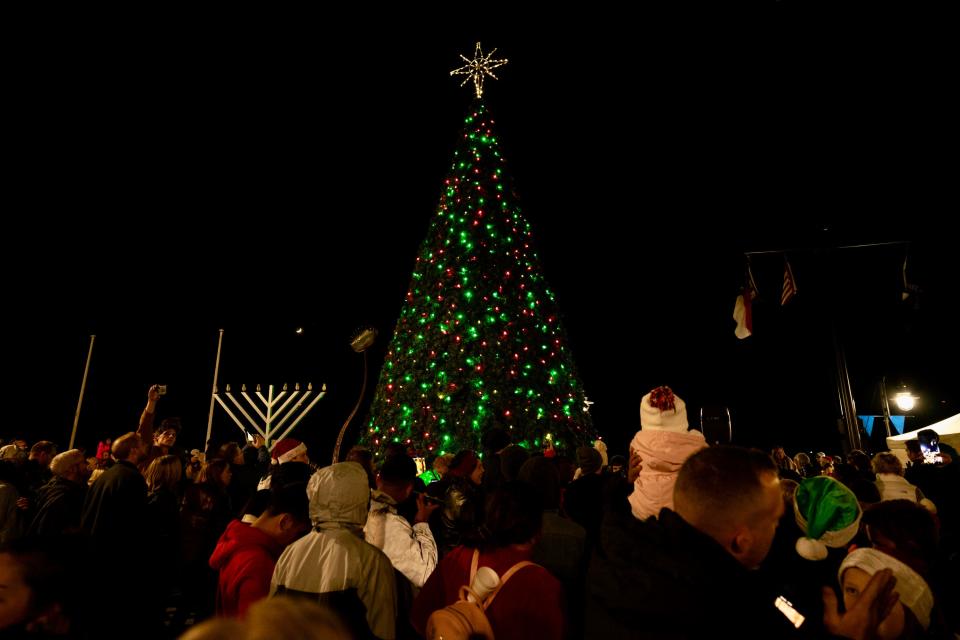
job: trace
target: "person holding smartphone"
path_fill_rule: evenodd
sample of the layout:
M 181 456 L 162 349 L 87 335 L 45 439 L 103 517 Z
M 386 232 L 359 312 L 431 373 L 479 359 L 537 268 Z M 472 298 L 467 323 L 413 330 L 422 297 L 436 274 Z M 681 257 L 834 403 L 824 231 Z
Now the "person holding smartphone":
M 372 492 L 368 517 L 364 529 L 364 540 L 385 552 L 396 570 L 403 574 L 416 590 L 420 589 L 437 566 L 438 558 L 437 545 L 428 523 L 431 514 L 441 506 L 440 502 L 423 494 L 417 494 L 417 510 L 413 524 L 397 513 L 397 505 L 403 503 L 412 494 L 417 470 L 414 461 L 404 453 L 386 459 L 376 477 L 377 489 Z
M 913 466 L 921 464 L 924 462 L 923 458 L 923 454 L 918 440 L 911 440 L 904 443 L 908 461 L 906 466 L 907 470 L 911 469 Z
M 190 459 L 186 452 L 175 445 L 181 428 L 181 422 L 179 417 L 168 417 L 161 422 L 159 428 L 154 427 L 157 406 L 160 398 L 167 394 L 167 385 L 152 385 L 148 390 L 148 400 L 140 419 L 137 430 L 145 449 L 145 455 L 139 464 L 140 472 L 144 474 L 153 460 L 166 455 L 176 455 L 180 460 L 184 471 L 190 463 Z
M 960 531 L 960 493 L 956 489 L 960 484 L 960 465 L 957 461 L 957 451 L 950 445 L 939 440 L 939 436 L 931 428 L 918 432 L 918 439 L 906 443 L 910 464 L 904 474 L 906 479 L 920 489 L 938 507 L 937 516 L 945 533 L 945 540 L 954 540 L 952 548 L 956 548 L 957 531 Z M 939 452 L 939 461 L 928 462 L 923 453 L 923 442 L 931 442 L 935 440 Z

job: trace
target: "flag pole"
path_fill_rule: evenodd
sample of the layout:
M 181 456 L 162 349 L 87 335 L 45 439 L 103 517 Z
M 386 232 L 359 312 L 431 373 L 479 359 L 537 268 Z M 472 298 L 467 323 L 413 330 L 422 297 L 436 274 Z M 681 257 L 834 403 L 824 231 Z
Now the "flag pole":
M 73 449 L 78 426 L 79 417 L 85 392 L 85 390 L 95 339 L 95 335 L 91 334 L 88 352 L 77 407 L 75 413 L 69 445 L 68 449 Z
M 862 448 L 856 414 L 855 403 L 853 396 L 845 355 L 835 323 L 831 322 L 833 333 L 833 340 L 837 369 L 837 386 L 842 418 L 847 436 L 847 440 L 851 450 Z
M 884 419 L 886 434 L 887 437 L 891 437 L 892 433 L 890 423 L 890 412 L 885 380 L 885 376 L 883 376 L 881 380 L 881 384 L 882 404 L 884 412 Z
M 848 249 L 867 248 L 898 245 L 909 245 L 910 241 L 889 241 L 891 242 L 870 243 L 854 245 L 848 245 L 832 247 L 827 247 L 828 249 L 835 250 Z M 810 250 L 810 248 L 798 248 L 793 248 L 776 249 L 768 250 L 746 251 L 743 254 L 747 256 L 755 255 L 795 253 Z
M 220 328 L 219 333 L 218 346 L 215 365 L 208 418 L 208 422 L 205 442 L 203 443 L 205 448 L 211 437 L 212 429 L 212 423 L 214 408 L 214 404 L 217 391 L 217 385 L 221 351 L 224 330 Z

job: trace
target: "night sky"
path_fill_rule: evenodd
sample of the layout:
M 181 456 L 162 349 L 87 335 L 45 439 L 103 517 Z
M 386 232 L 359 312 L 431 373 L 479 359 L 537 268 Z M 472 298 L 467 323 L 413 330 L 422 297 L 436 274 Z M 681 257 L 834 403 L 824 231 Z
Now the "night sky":
M 219 327 L 225 329 L 221 383 L 325 382 L 331 391 L 296 431 L 324 461 L 360 389 L 362 361 L 347 345 L 355 330 L 370 323 L 382 333 L 370 357 L 373 386 L 472 95 L 448 74 L 479 41 L 510 61 L 485 93 L 549 282 L 560 306 L 598 430 L 621 452 L 637 428 L 640 396 L 666 383 L 687 401 L 693 423 L 701 406 L 729 406 L 737 443 L 839 451 L 831 318 L 846 350 L 858 413 L 880 413 L 879 380 L 908 385 L 922 398 L 907 427 L 916 428 L 960 411 L 954 234 L 942 217 L 956 214 L 955 175 L 943 158 L 956 148 L 955 114 L 949 113 L 943 39 L 892 19 L 883 29 L 843 27 L 793 16 L 785 6 L 744 22 L 729 16 L 720 24 L 557 15 L 555 23 L 397 30 L 357 23 L 276 21 L 186 27 L 148 36 L 138 31 L 38 38 L 20 52 L 11 81 L 19 159 L 9 178 L 23 192 L 7 210 L 18 231 L 7 236 L 8 314 L 12 413 L 0 431 L 67 444 L 90 334 L 98 334 L 77 443 L 92 449 L 98 439 L 134 429 L 149 383 L 169 384 L 160 414 L 183 416 L 182 445 L 202 445 Z M 752 259 L 760 291 L 752 339 L 737 341 L 731 316 L 743 272 L 743 251 L 788 249 L 800 294 L 781 312 L 782 255 L 764 254 Z M 923 288 L 918 308 L 900 304 L 901 267 L 908 252 L 911 280 Z M 215 438 L 241 435 L 218 408 Z M 909 245 L 834 251 L 834 246 L 909 240 Z

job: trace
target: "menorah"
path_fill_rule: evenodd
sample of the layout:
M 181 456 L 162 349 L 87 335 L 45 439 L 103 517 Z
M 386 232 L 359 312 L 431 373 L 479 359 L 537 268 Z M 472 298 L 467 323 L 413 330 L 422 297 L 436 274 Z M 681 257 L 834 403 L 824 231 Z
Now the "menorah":
M 272 445 L 287 436 L 326 393 L 326 387 L 324 383 L 320 391 L 305 408 L 302 408 L 314 392 L 312 383 L 308 383 L 305 391 L 301 392 L 299 383 L 296 383 L 293 391 L 288 395 L 288 385 L 284 384 L 280 393 L 274 397 L 274 385 L 269 385 L 266 398 L 262 393 L 260 384 L 255 386 L 255 394 L 260 404 L 247 392 L 246 384 L 241 386 L 240 394 L 260 421 L 256 420 L 232 392 L 228 384 L 223 394 L 246 421 L 240 420 L 214 386 L 213 397 L 236 424 L 246 435 L 248 431 L 247 424 L 263 437 L 268 448 L 272 450 Z M 277 438 L 273 437 L 292 419 L 294 420 Z

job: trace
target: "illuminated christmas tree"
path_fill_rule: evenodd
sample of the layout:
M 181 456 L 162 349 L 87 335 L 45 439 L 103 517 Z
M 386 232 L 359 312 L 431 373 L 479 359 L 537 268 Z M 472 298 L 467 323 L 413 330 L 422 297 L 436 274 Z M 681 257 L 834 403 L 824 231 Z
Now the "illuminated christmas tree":
M 569 451 L 594 437 L 583 391 L 563 329 L 555 297 L 543 277 L 540 262 L 532 246 L 531 226 L 521 214 L 489 112 L 480 100 L 483 73 L 492 68 L 488 55 L 467 63 L 479 97 L 468 114 L 437 209 L 418 255 L 405 301 L 384 362 L 362 440 L 379 455 L 389 443 L 400 443 L 416 456 L 478 448 L 483 434 L 495 425 L 510 430 L 514 442 L 532 449 L 545 448 L 551 441 L 556 449 Z

